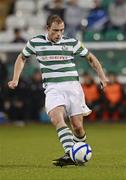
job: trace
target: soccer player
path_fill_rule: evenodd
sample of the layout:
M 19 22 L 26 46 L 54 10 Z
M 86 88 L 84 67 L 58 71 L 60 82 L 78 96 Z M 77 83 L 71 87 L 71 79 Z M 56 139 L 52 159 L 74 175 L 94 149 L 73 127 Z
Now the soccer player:
M 75 142 L 85 142 L 86 138 L 86 134 L 83 125 L 83 116 L 89 115 L 92 111 L 86 106 L 84 95 L 80 84 L 77 70 L 75 65 L 73 61 L 75 55 L 79 55 L 86 58 L 89 63 L 96 71 L 99 77 L 102 84 L 103 88 L 107 86 L 107 79 L 99 62 L 97 58 L 86 48 L 82 46 L 81 42 L 75 39 L 66 37 L 63 36 L 64 30 L 64 22 L 58 15 L 53 15 L 48 18 L 47 23 L 47 34 L 41 34 L 32 38 L 32 39 L 28 41 L 22 52 L 19 55 L 16 60 L 14 67 L 14 72 L 12 81 L 8 82 L 8 84 L 11 89 L 15 89 L 18 84 L 20 75 L 27 60 L 32 54 L 36 55 L 36 58 L 39 63 L 45 88 L 46 100 L 45 106 L 52 123 L 55 127 L 60 141 L 64 149 L 65 153 L 63 157 L 54 160 L 54 165 L 60 166 L 74 164 L 70 158 L 69 153 L 70 148 L 74 145 Z M 72 129 L 72 132 L 64 120 L 66 115 L 70 117 L 70 121 Z

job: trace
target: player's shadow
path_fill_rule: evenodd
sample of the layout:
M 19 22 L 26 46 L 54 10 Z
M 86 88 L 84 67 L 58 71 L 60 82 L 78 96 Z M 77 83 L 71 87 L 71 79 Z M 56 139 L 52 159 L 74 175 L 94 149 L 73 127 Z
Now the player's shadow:
M 9 165 L 0 165 L 0 169 L 1 168 L 5 169 L 3 168 L 7 169 L 5 168 L 11 168 L 9 169 L 14 168 L 37 168 L 35 169 L 44 168 L 49 168 L 49 166 L 38 165 L 34 165 L 22 164 L 11 164 Z
M 19 168 L 19 169 L 23 168 L 27 168 L 30 169 L 28 168 L 35 169 L 45 169 L 52 168 L 50 169 L 55 168 L 53 169 L 57 168 L 61 168 L 62 167 L 58 167 L 51 165 L 47 166 L 41 165 L 35 165 L 21 164 L 13 164 L 7 165 L 9 164 L 5 165 L 6 164 L 2 165 L 0 163 L 0 169 L 10 169 Z M 70 168 L 68 169 L 75 168 L 75 166 L 74 166 L 71 166 L 67 167 L 63 167 L 63 169 Z M 80 168 L 82 167 L 80 166 L 79 166 Z

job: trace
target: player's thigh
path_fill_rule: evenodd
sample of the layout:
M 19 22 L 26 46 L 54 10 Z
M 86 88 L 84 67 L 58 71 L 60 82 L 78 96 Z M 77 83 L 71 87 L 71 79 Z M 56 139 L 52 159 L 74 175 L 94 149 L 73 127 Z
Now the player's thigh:
M 55 88 L 50 89 L 52 88 L 48 89 L 50 90 L 46 90 L 46 94 L 45 105 L 47 113 L 48 113 L 53 110 L 55 111 L 55 108 L 62 106 L 65 106 L 65 100 L 63 94 L 62 94 Z
M 72 92 L 69 96 L 70 102 L 70 108 L 71 106 L 70 111 L 70 116 L 75 116 L 79 114 L 81 116 L 80 114 L 84 114 L 82 115 L 86 116 L 91 113 L 91 111 L 88 107 L 85 102 L 85 97 L 81 87 L 79 83 L 77 86 L 76 85 Z

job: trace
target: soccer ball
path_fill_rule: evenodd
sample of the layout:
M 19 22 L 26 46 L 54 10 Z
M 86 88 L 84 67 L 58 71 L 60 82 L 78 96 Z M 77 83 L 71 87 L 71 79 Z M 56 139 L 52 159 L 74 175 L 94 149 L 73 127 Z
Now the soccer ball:
M 84 163 L 90 160 L 92 155 L 92 151 L 90 146 L 86 143 L 82 142 L 77 142 L 79 143 L 75 143 L 71 149 L 70 152 L 70 156 L 73 161 L 77 163 Z

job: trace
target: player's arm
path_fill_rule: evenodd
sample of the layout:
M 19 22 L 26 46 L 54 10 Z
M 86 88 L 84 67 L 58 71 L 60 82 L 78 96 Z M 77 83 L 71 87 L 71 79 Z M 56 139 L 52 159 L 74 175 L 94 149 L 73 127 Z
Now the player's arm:
M 22 53 L 19 54 L 16 60 L 14 67 L 14 71 L 12 80 L 8 82 L 8 84 L 9 88 L 14 89 L 17 87 L 21 73 L 23 69 L 27 58 L 29 58 L 31 55 L 36 54 L 36 53 L 33 42 L 32 41 L 31 39 L 30 41 L 28 41 L 22 52 Z
M 21 73 L 24 67 L 26 60 L 26 58 L 22 55 L 24 54 L 20 53 L 17 58 L 14 66 L 14 71 L 12 80 L 8 82 L 8 84 L 9 88 L 14 89 L 17 87 Z
M 100 79 L 101 83 L 101 84 L 103 88 L 106 87 L 108 81 L 103 70 L 101 65 L 97 58 L 90 52 L 88 50 L 80 41 L 75 41 L 75 46 L 73 48 L 73 54 L 76 55 L 80 55 L 81 57 L 85 57 L 88 61 L 89 63 L 92 67 L 97 73 Z
M 107 86 L 108 80 L 106 77 L 101 65 L 98 59 L 90 52 L 89 52 L 86 57 L 86 58 L 91 66 L 97 73 L 100 79 L 101 83 L 101 84 L 103 87 L 104 88 Z

